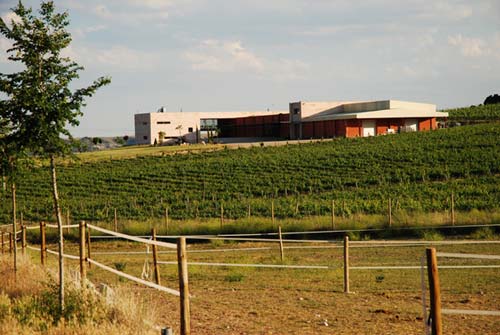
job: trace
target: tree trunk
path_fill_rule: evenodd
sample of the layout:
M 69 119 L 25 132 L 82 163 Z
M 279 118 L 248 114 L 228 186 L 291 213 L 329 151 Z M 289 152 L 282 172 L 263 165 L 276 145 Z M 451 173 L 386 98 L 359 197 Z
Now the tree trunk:
M 12 220 L 13 240 L 13 244 L 14 266 L 14 271 L 16 274 L 17 270 L 17 234 L 16 236 L 17 231 L 17 227 L 16 220 L 17 222 L 16 211 L 17 213 L 16 206 L 16 187 L 15 183 L 12 179 L 11 182 L 11 187 L 12 209 Z
M 62 221 L 57 185 L 56 170 L 53 153 L 50 157 L 50 165 L 52 181 L 53 193 L 54 208 L 56 216 L 58 229 L 58 243 L 59 251 L 58 249 L 59 267 L 59 299 L 61 315 L 63 314 L 64 308 L 64 269 L 63 246 L 63 236 Z

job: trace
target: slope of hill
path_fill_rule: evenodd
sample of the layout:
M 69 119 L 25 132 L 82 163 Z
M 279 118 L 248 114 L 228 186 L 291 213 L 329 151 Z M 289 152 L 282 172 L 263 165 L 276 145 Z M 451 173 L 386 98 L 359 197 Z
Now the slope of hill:
M 250 206 L 253 215 L 270 215 L 271 199 L 275 199 L 275 212 L 278 217 L 296 217 L 329 213 L 332 199 L 338 204 L 337 214 L 361 213 L 383 213 L 387 207 L 387 199 L 392 197 L 394 209 L 430 211 L 442 210 L 449 207 L 448 198 L 454 193 L 456 208 L 460 210 L 483 209 L 499 209 L 500 199 L 500 124 L 484 124 L 436 131 L 351 139 L 338 139 L 327 142 L 269 147 L 140 157 L 120 160 L 78 161 L 59 167 L 59 185 L 65 211 L 69 210 L 74 219 L 91 219 L 110 220 L 116 207 L 121 217 L 141 220 L 150 217 L 161 217 L 167 205 L 173 218 L 218 217 L 222 203 L 226 217 L 245 217 Z M 38 168 L 26 172 L 18 186 L 19 207 L 25 218 L 36 220 L 52 218 L 52 208 L 48 169 Z M 4 200 L 0 208 L 4 221 L 9 215 L 8 192 L 4 191 Z
M 442 110 L 449 113 L 449 120 L 452 121 L 466 123 L 487 122 L 495 120 L 497 121 L 500 120 L 500 104 L 491 104 L 487 105 L 483 105 L 467 107 L 451 109 Z

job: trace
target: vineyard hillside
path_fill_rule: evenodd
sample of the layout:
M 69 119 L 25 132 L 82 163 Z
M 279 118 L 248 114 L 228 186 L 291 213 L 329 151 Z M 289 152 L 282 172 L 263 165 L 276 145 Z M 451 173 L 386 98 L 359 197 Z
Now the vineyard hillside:
M 329 214 L 332 199 L 338 204 L 338 215 L 357 213 L 383 213 L 387 207 L 387 199 L 391 198 L 395 209 L 426 212 L 439 211 L 449 208 L 449 198 L 453 192 L 456 210 L 498 210 L 500 199 L 500 124 L 483 124 L 432 131 L 352 139 L 338 139 L 272 147 L 260 147 L 155 155 L 127 159 L 75 160 L 61 166 L 58 177 L 64 213 L 70 211 L 72 219 L 101 220 L 112 220 L 115 207 L 120 217 L 137 220 L 162 217 L 167 207 L 172 218 L 181 219 L 215 217 L 219 216 L 223 205 L 225 218 L 237 218 L 246 216 L 250 207 L 252 215 L 267 216 L 271 214 L 271 200 L 277 217 L 298 217 Z M 24 172 L 18 186 L 19 209 L 27 220 L 50 220 L 52 216 L 49 169 L 42 166 Z M 9 192 L 4 188 L 1 212 L 3 221 L 9 219 Z

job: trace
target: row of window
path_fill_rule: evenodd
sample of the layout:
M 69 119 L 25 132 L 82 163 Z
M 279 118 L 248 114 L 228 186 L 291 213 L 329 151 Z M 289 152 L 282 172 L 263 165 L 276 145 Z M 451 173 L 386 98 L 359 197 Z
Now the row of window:
M 171 124 L 171 122 L 169 121 L 157 121 L 157 124 Z M 148 126 L 148 122 L 142 122 L 142 125 L 146 126 L 147 124 Z
M 191 127 L 189 127 L 188 130 L 189 133 L 192 133 L 193 132 L 193 128 Z M 146 136 L 143 136 L 143 139 L 146 140 L 148 139 L 148 136 L 144 135 Z

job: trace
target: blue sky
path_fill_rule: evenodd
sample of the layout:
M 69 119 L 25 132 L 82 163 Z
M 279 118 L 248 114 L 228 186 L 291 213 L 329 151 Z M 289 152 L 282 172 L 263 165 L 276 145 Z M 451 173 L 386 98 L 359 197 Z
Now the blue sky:
M 62 0 L 55 1 L 57 9 L 69 11 L 73 42 L 65 53 L 86 68 L 77 84 L 82 86 L 102 75 L 112 76 L 112 83 L 89 100 L 79 127 L 73 130 L 74 136 L 102 136 L 133 135 L 133 115 L 138 112 L 153 112 L 163 105 L 170 111 L 214 111 L 272 109 L 288 109 L 288 102 L 301 100 L 308 101 L 393 99 L 435 103 L 440 109 L 481 103 L 487 95 L 500 91 L 500 0 L 367 0 L 361 1 L 337 0 L 234 0 L 230 1 L 214 0 Z M 7 40 L 0 39 L 0 72 L 11 72 L 14 68 L 6 59 Z M 0 0 L 0 15 L 5 19 L 10 19 L 9 11 L 18 1 Z M 22 1 L 37 9 L 40 1 Z

